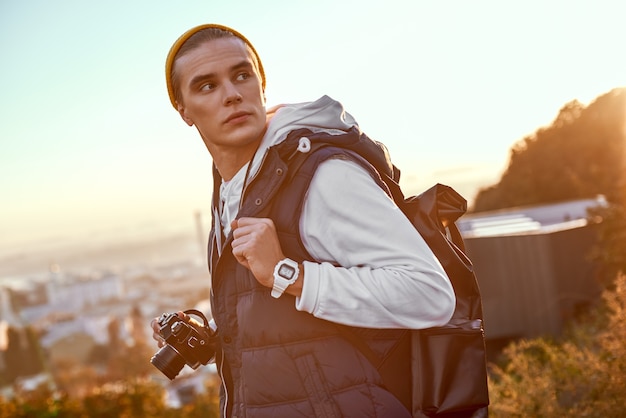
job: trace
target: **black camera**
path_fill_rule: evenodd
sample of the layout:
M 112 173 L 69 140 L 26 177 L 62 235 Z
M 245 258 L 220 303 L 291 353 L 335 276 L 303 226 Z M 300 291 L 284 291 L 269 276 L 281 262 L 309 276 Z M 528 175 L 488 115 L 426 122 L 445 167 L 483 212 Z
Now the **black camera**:
M 203 319 L 203 326 L 186 322 L 175 313 L 165 313 L 158 319 L 159 333 L 166 343 L 151 359 L 151 363 L 171 380 L 175 378 L 184 366 L 186 364 L 195 369 L 201 365 L 205 365 L 214 357 L 217 337 L 211 329 L 205 316 L 199 310 L 191 309 L 183 313 L 197 315 Z

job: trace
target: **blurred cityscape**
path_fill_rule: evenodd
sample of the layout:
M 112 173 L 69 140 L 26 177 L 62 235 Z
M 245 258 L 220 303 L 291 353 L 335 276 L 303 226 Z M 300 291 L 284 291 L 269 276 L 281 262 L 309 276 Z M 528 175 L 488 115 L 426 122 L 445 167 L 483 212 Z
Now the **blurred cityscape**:
M 4 254 L 0 260 L 0 395 L 11 396 L 14 391 L 28 391 L 48 380 L 54 384 L 53 370 L 61 367 L 78 370 L 87 367 L 102 371 L 106 368 L 106 360 L 113 356 L 109 351 L 137 352 L 140 369 L 153 370 L 152 378 L 162 383 L 168 392 L 169 404 L 176 406 L 191 384 L 200 391 L 207 374 L 215 373 L 213 368 L 200 367 L 196 372 L 185 366 L 179 378 L 171 382 L 149 363 L 150 355 L 156 353 L 158 348 L 152 338 L 150 320 L 163 314 L 196 307 L 210 317 L 209 298 L 210 281 L 206 263 L 206 236 L 197 213 L 195 223 L 186 229 L 120 239 L 96 239 L 79 244 L 63 241 L 44 243 L 29 250 Z

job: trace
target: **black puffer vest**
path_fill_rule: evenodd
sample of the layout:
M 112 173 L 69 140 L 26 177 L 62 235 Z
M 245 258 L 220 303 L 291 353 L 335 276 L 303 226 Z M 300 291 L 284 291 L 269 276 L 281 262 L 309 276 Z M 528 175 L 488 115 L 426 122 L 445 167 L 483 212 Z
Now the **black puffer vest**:
M 383 386 L 379 372 L 345 336 L 341 326 L 296 310 L 294 297 L 286 293 L 277 299 L 271 297 L 270 289 L 259 284 L 250 272 L 235 260 L 230 249 L 232 236 L 226 238 L 221 256 L 217 256 L 217 241 L 212 230 L 209 256 L 212 281 L 212 314 L 218 326 L 221 349 L 217 357 L 217 366 L 223 381 L 221 404 L 223 416 L 242 418 L 263 417 L 410 417 L 409 411 Z M 376 176 L 377 171 L 364 159 L 348 151 L 332 147 L 314 148 L 305 158 L 293 159 L 301 137 L 306 135 L 312 144 L 323 143 L 325 134 L 314 134 L 306 130 L 298 130 L 291 133 L 284 142 L 269 149 L 258 173 L 245 190 L 239 217 L 267 217 L 273 220 L 277 228 L 283 252 L 296 261 L 313 260 L 304 248 L 299 233 L 299 221 L 305 194 L 316 167 L 327 158 L 349 158 L 359 162 Z M 351 328 L 351 332 L 358 333 L 382 358 L 396 348 L 404 330 L 380 330 Z M 355 130 L 341 136 L 346 140 L 358 140 L 360 133 Z M 218 198 L 220 178 L 215 171 L 214 199 Z

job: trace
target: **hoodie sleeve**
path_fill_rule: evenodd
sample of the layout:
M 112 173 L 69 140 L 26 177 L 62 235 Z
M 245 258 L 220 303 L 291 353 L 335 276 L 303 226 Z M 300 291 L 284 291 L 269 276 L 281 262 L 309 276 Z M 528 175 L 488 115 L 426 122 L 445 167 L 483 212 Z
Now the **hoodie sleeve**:
M 441 265 L 423 239 L 396 205 L 374 181 L 366 170 L 355 162 L 337 159 L 333 159 L 320 164 L 313 178 L 306 199 L 300 223 L 300 230 L 305 247 L 318 262 L 304 262 L 304 285 L 301 297 L 296 299 L 296 308 L 323 319 L 347 325 L 374 328 L 402 328 L 421 329 L 445 324 L 452 315 L 455 304 L 455 296 L 449 280 Z

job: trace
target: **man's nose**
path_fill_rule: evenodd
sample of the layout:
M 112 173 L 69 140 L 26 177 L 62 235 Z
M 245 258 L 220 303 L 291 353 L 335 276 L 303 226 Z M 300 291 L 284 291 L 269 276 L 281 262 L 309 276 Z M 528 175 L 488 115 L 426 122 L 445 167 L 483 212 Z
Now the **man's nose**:
M 242 96 L 237 87 L 232 83 L 228 83 L 224 86 L 225 88 L 225 94 L 224 101 L 226 105 L 242 102 Z

